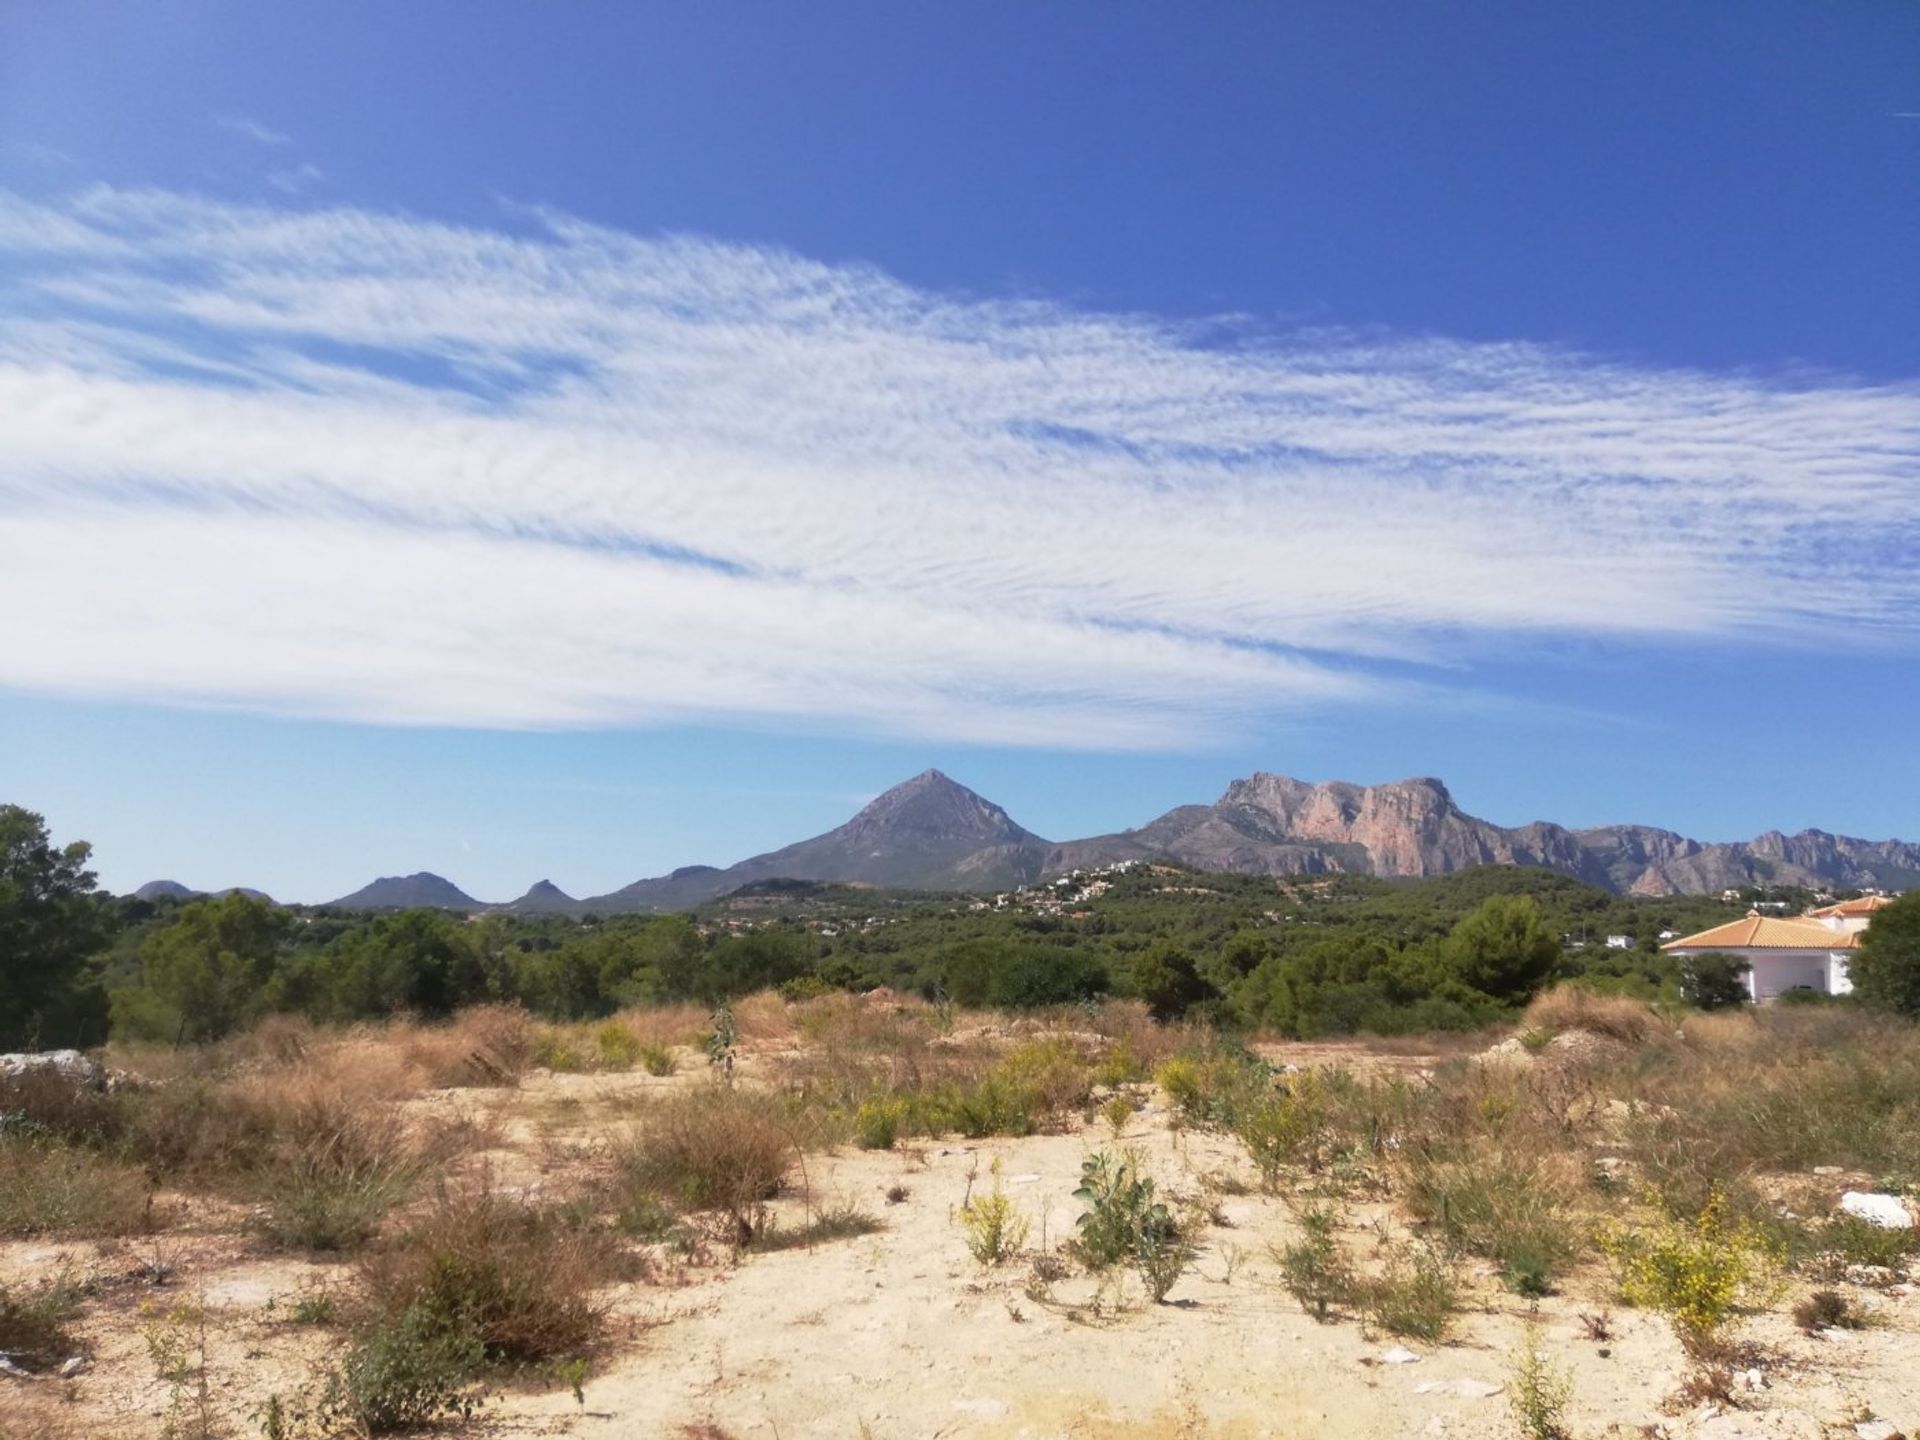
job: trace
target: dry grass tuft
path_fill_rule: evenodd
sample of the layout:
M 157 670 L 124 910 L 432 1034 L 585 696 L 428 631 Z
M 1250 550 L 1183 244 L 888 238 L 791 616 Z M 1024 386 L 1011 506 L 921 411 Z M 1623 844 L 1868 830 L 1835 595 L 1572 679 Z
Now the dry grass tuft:
M 155 1222 L 151 1187 L 145 1175 L 136 1167 L 106 1155 L 51 1139 L 0 1138 L 0 1237 L 103 1237 L 133 1235 L 151 1230 Z
M 617 1155 L 623 1209 L 647 1198 L 696 1212 L 716 1212 L 727 1218 L 737 1243 L 749 1243 L 765 1222 L 765 1202 L 778 1193 L 798 1155 L 791 1126 L 770 1098 L 714 1084 L 697 1088 L 660 1102 L 643 1120 L 640 1130 Z
M 1672 1028 L 1645 1003 L 1628 997 L 1602 995 L 1575 984 L 1563 984 L 1540 994 L 1529 1005 L 1523 1017 L 1523 1028 L 1559 1033 L 1582 1032 L 1638 1046 L 1672 1034 Z

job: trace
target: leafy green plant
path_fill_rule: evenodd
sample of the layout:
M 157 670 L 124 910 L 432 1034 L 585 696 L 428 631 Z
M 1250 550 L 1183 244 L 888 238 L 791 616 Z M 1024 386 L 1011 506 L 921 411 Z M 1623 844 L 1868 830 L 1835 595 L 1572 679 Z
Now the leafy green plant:
M 1131 1119 L 1138 1113 L 1138 1109 L 1130 1097 L 1123 1095 L 1114 1095 L 1101 1106 L 1100 1114 L 1116 1140 L 1120 1138 Z
M 1184 1227 L 1166 1205 L 1157 1199 L 1154 1181 L 1141 1173 L 1138 1154 L 1130 1151 L 1117 1156 L 1103 1151 L 1083 1160 L 1081 1182 L 1073 1195 L 1089 1208 L 1076 1220 L 1075 1250 L 1091 1270 L 1103 1271 L 1124 1263 L 1138 1271 L 1156 1303 L 1162 1301 L 1194 1257 L 1194 1249 Z
M 642 1067 L 650 1076 L 665 1077 L 675 1073 L 678 1062 L 674 1050 L 664 1045 L 653 1042 L 645 1042 L 638 1047 L 637 1054 Z

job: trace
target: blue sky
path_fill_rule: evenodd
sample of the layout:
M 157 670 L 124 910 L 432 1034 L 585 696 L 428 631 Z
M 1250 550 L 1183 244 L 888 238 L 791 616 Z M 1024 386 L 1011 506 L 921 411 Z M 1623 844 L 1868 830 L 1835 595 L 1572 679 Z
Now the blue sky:
M 723 862 L 827 827 L 881 787 L 935 763 L 1058 838 L 1137 824 L 1256 768 L 1367 781 L 1437 773 L 1467 808 L 1498 820 L 1649 821 L 1715 839 L 1808 825 L 1869 836 L 1920 833 L 1911 717 L 1920 701 L 1920 12 L 1905 4 L 775 6 L 82 4 L 0 6 L 0 792 L 95 843 L 103 879 L 122 889 L 159 875 L 319 900 L 380 873 L 429 867 L 496 899 L 543 875 L 584 894 L 694 860 Z

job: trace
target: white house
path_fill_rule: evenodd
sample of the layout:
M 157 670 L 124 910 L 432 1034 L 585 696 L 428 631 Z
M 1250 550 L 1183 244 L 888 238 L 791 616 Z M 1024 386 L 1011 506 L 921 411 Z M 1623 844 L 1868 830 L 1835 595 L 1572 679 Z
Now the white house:
M 1803 988 L 1830 994 L 1849 994 L 1848 960 L 1875 911 L 1892 902 L 1887 896 L 1870 896 L 1813 910 L 1800 917 L 1769 917 L 1750 909 L 1747 917 L 1663 944 L 1662 951 L 1683 958 L 1712 951 L 1736 955 L 1749 964 L 1745 982 L 1755 1002 L 1769 1001 L 1788 991 Z

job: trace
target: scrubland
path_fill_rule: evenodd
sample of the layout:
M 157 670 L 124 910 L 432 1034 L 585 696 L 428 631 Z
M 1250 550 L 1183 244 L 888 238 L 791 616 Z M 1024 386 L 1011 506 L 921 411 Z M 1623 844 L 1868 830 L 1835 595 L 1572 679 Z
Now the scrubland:
M 634 1010 L 582 1026 L 548 1026 L 510 1008 L 471 1009 L 447 1024 L 323 1029 L 281 1018 L 206 1048 L 108 1049 L 109 1089 L 29 1075 L 0 1092 L 0 1345 L 22 1376 L 0 1376 L 0 1436 L 309 1437 L 407 1432 L 633 1436 L 1829 1436 L 1920 1428 L 1920 1231 L 1880 1229 L 1836 1210 L 1842 1192 L 1920 1187 L 1920 1029 L 1840 1007 L 1680 1015 L 1565 988 L 1539 998 L 1516 1029 L 1440 1039 L 1296 1044 L 1156 1023 L 1139 1004 L 1114 1002 L 1017 1015 L 959 1011 L 885 993 Z

